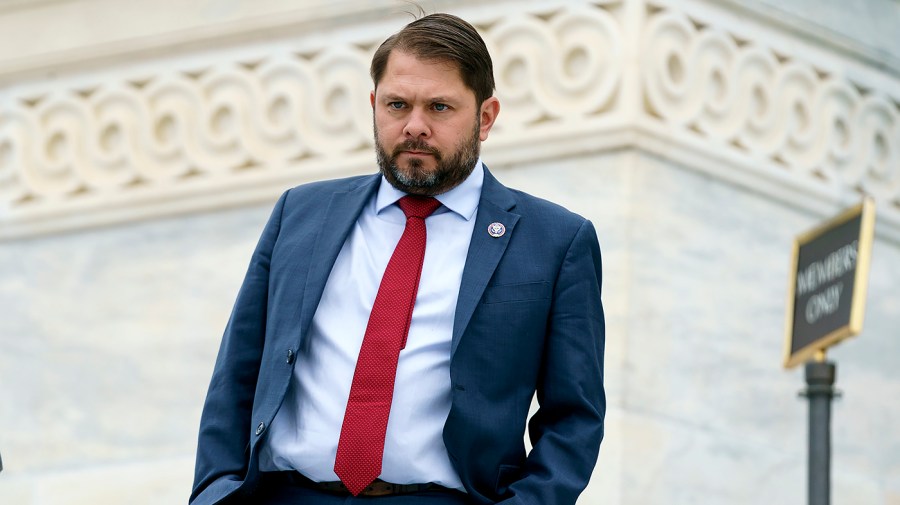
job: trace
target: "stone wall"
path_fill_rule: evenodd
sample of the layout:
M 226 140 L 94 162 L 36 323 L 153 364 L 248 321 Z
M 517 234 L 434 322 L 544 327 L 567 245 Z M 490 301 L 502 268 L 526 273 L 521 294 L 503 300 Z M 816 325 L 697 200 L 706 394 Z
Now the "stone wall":
M 492 49 L 502 107 L 498 125 L 484 147 L 484 159 L 503 183 L 564 204 L 595 222 L 604 256 L 604 300 L 608 317 L 607 365 L 608 427 L 597 470 L 579 504 L 794 504 L 805 500 L 806 415 L 801 371 L 781 369 L 789 253 L 794 237 L 868 193 L 876 199 L 878 218 L 864 334 L 831 350 L 843 396 L 833 407 L 833 502 L 900 505 L 900 382 L 900 291 L 900 48 L 890 40 L 900 27 L 900 2 L 602 0 L 456 1 L 423 2 L 427 9 L 452 11 L 476 23 Z M 253 247 L 276 196 L 286 188 L 304 181 L 373 171 L 366 63 L 376 43 L 408 21 L 401 2 L 329 0 L 194 3 L 175 0 L 9 0 L 0 7 L 0 443 L 5 468 L 0 477 L 0 503 L 22 505 L 185 503 L 189 492 L 199 414 L 222 330 Z

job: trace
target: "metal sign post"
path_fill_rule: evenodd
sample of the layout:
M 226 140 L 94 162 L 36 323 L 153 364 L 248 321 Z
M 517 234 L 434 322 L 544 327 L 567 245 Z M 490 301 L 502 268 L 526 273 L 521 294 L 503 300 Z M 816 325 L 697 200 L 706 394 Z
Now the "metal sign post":
M 866 198 L 861 204 L 849 209 L 796 239 L 793 247 L 792 268 L 788 294 L 784 366 L 788 369 L 805 362 L 806 389 L 800 393 L 809 400 L 808 505 L 830 505 L 831 413 L 832 399 L 839 395 L 834 386 L 836 378 L 836 364 L 826 360 L 826 349 L 861 331 L 865 306 L 869 265 L 874 231 L 874 201 Z
M 809 400 L 808 497 L 810 505 L 830 505 L 831 411 L 832 398 L 840 395 L 834 387 L 836 376 L 836 367 L 834 363 L 826 361 L 824 351 L 816 360 L 806 364 L 805 373 L 807 388 L 800 393 Z

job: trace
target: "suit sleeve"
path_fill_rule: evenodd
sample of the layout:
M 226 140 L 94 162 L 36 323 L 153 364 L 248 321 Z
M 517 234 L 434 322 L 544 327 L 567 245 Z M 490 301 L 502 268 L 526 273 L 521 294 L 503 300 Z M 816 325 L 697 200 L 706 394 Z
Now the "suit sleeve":
M 256 247 L 223 336 L 201 417 L 193 489 L 190 499 L 191 504 L 214 483 L 223 480 L 241 482 L 247 470 L 253 400 L 265 338 L 270 264 L 273 248 L 280 231 L 281 219 L 287 192 L 278 201 Z
M 547 330 L 545 352 L 537 389 L 539 409 L 529 422 L 529 434 L 533 448 L 527 457 L 521 478 L 509 486 L 514 496 L 500 503 L 508 505 L 573 505 L 589 481 L 594 468 L 603 434 L 606 403 L 603 381 L 605 323 L 600 293 L 602 278 L 600 249 L 593 225 L 585 219 L 570 245 L 558 273 Z

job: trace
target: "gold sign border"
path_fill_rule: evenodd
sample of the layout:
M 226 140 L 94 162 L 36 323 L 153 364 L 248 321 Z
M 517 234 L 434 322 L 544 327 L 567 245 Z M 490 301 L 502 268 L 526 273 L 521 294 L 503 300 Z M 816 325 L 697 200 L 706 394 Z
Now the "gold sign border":
M 809 361 L 819 352 L 861 332 L 864 320 L 871 252 L 874 235 L 875 213 L 875 204 L 872 198 L 866 197 L 861 203 L 847 209 L 811 230 L 800 235 L 794 240 L 787 298 L 787 310 L 783 367 L 790 368 Z M 802 246 L 852 219 L 861 216 L 861 220 L 856 271 L 854 281 L 849 324 L 843 326 L 805 346 L 792 354 L 795 292 L 798 272 L 799 251 Z

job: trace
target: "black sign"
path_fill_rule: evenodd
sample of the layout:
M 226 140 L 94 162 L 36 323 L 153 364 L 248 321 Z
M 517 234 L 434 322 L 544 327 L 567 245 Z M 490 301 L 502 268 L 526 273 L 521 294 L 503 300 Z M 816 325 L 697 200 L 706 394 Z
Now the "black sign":
M 861 331 L 864 312 L 869 260 L 874 226 L 874 204 L 868 200 L 843 212 L 815 229 L 800 236 L 795 240 L 789 291 L 785 366 L 790 367 L 807 361 L 817 353 Z

